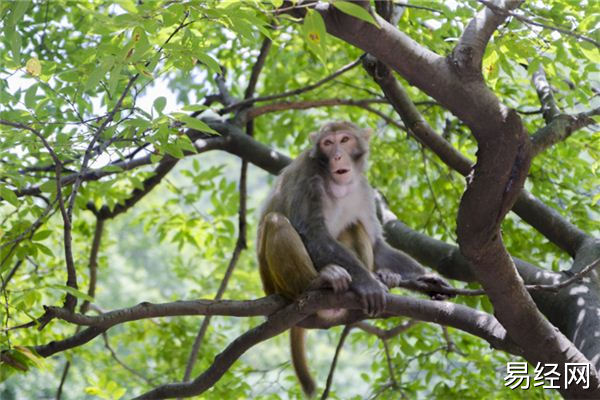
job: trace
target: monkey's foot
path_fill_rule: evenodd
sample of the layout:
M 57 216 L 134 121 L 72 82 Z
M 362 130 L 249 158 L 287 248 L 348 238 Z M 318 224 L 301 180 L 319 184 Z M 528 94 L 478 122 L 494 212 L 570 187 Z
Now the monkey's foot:
M 399 274 L 392 271 L 388 269 L 381 269 L 375 272 L 376 278 L 389 289 L 397 287 L 402 280 L 402 276 Z
M 430 285 L 436 286 L 442 288 L 447 288 L 452 289 L 453 287 L 441 277 L 437 275 L 433 274 L 426 274 L 417 278 L 417 280 Z M 431 297 L 432 300 L 445 300 L 456 296 L 453 294 L 448 294 L 439 292 L 435 290 L 433 290 L 426 293 Z
M 324 268 L 320 271 L 320 278 L 324 281 L 324 286 L 333 288 L 334 293 L 339 293 L 344 292 L 348 290 L 352 281 L 351 276 L 346 269 L 338 265 L 333 264 L 329 264 Z

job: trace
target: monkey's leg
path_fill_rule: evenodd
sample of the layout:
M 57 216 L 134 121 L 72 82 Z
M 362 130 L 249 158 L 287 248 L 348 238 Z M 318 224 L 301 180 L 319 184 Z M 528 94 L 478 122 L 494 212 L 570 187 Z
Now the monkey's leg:
M 264 217 L 260 230 L 258 250 L 261 275 L 266 294 L 280 293 L 291 299 L 297 298 L 319 274 L 316 270 L 300 237 L 287 218 L 279 213 L 271 212 Z M 309 371 L 305 348 L 305 336 L 306 330 L 300 327 L 292 327 L 290 331 L 290 342 L 292 362 L 295 371 L 303 390 L 309 397 L 313 396 L 316 390 L 316 385 Z
M 259 258 L 262 278 L 265 290 L 270 289 L 289 298 L 294 299 L 300 295 L 319 274 L 314 267 L 309 255 L 299 235 L 286 217 L 279 213 L 271 212 L 265 216 L 262 225 L 259 249 Z
M 369 271 L 374 271 L 374 254 L 370 239 L 366 231 L 361 223 L 359 222 L 353 224 L 341 233 L 338 238 L 338 241 L 354 253 L 356 256 Z

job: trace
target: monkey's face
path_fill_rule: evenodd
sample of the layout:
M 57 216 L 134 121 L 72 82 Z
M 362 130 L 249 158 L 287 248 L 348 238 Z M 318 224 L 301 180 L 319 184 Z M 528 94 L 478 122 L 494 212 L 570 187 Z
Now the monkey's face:
M 337 131 L 322 137 L 319 142 L 319 148 L 322 154 L 326 156 L 330 175 L 334 182 L 341 185 L 346 185 L 352 183 L 356 172 L 353 161 L 353 156 L 358 150 L 358 143 L 356 137 L 352 133 L 341 131 Z

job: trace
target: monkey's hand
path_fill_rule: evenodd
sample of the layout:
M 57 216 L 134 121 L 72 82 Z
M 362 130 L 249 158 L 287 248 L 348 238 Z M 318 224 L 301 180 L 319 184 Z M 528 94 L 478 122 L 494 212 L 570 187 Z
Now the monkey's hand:
M 442 278 L 440 276 L 433 274 L 426 274 L 418 277 L 417 280 L 418 281 L 431 285 L 443 288 L 447 288 L 452 289 L 453 287 Z M 448 294 L 439 292 L 434 289 L 426 293 L 431 297 L 432 300 L 446 300 L 450 298 L 457 296 L 453 294 Z
M 335 264 L 329 264 L 320 271 L 320 277 L 323 282 L 323 286 L 330 287 L 333 289 L 334 293 L 339 293 L 344 292 L 348 290 L 352 281 L 352 277 L 347 270 Z
M 388 269 L 380 269 L 375 272 L 376 278 L 389 289 L 397 287 L 402 280 L 402 276 L 399 274 L 392 271 Z
M 358 294 L 361 300 L 364 312 L 371 317 L 382 313 L 385 309 L 385 295 L 388 290 L 382 283 L 369 275 L 367 275 L 359 280 L 355 279 L 351 284 L 351 288 Z

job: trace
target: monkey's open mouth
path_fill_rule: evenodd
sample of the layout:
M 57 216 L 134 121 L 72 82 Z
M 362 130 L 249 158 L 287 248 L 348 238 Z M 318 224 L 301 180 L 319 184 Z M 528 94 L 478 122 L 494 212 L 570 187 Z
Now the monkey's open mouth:
M 347 169 L 339 169 L 334 172 L 337 174 L 342 175 L 350 171 Z

